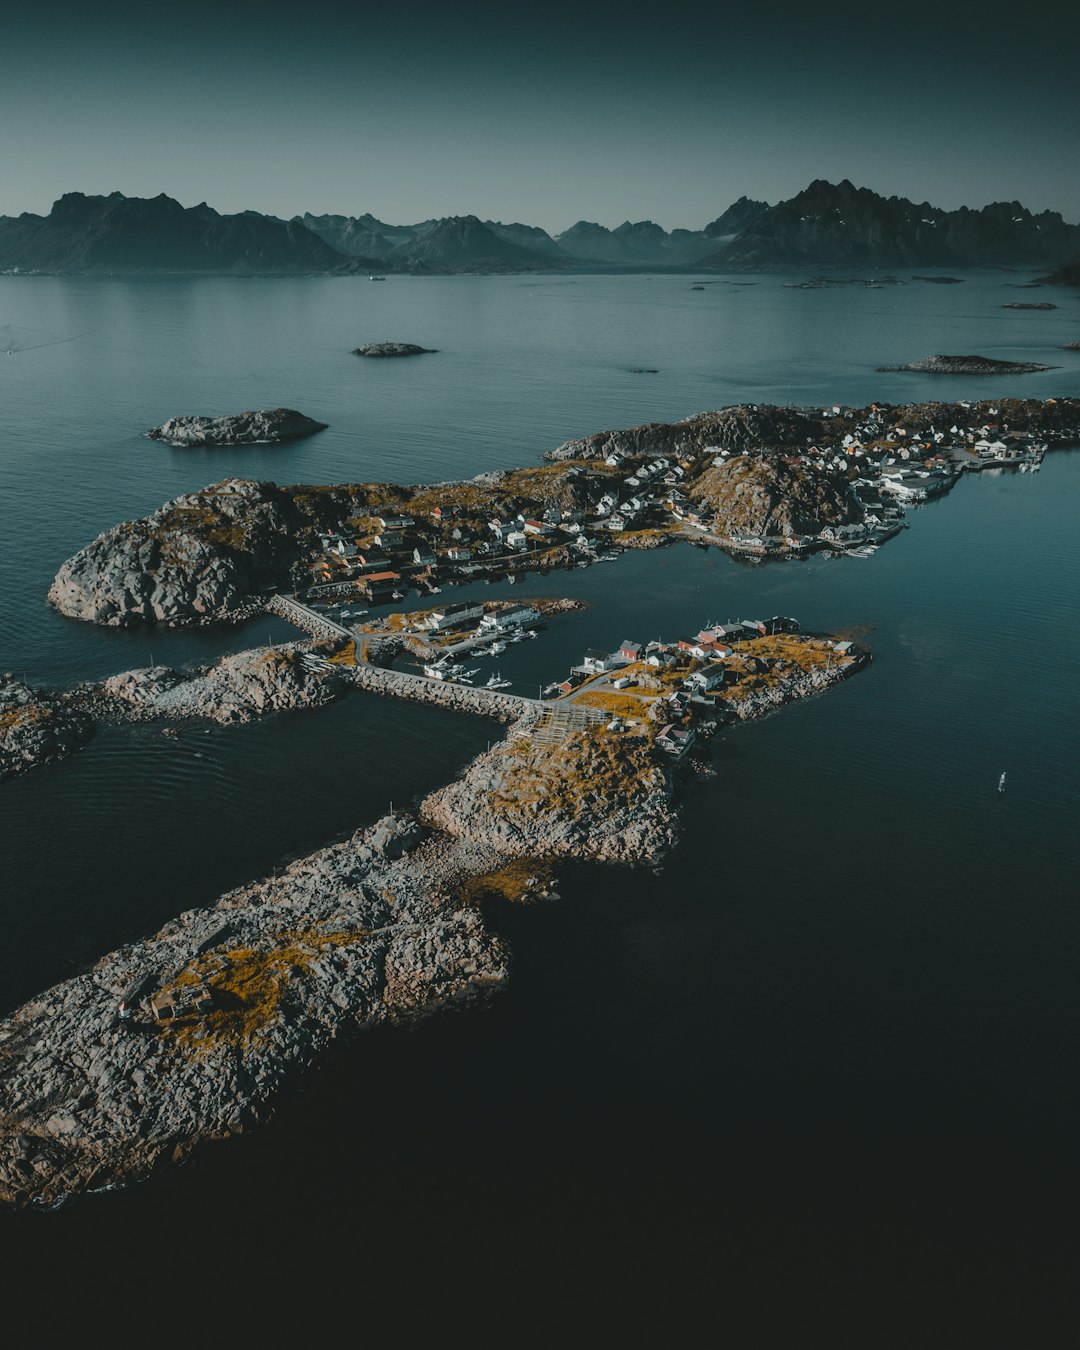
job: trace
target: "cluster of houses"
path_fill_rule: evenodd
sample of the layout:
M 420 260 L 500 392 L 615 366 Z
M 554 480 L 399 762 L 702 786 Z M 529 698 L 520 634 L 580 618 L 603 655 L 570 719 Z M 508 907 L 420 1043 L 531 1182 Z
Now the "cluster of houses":
M 694 703 L 715 707 L 707 696 L 720 690 L 729 674 L 726 660 L 746 643 L 767 635 L 798 632 L 799 622 L 781 615 L 767 620 L 738 620 L 723 624 L 710 624 L 693 636 L 683 636 L 671 643 L 659 640 L 643 643 L 628 639 L 612 652 L 589 649 L 579 664 L 573 667 L 566 679 L 548 688 L 554 694 L 569 695 L 597 675 L 612 672 L 611 688 L 620 692 L 632 684 L 658 690 L 660 695 L 642 706 L 644 715 L 662 724 L 654 740 L 660 749 L 680 759 L 692 746 L 695 736 L 690 720 Z
M 494 514 L 485 519 L 456 505 L 436 506 L 424 517 L 387 511 L 373 515 L 374 534 L 364 542 L 338 532 L 318 536 L 313 557 L 295 568 L 294 583 L 313 596 L 350 588 L 360 589 L 372 604 L 400 598 L 408 584 L 430 592 L 438 580 L 468 581 L 539 566 L 593 562 L 615 543 L 622 532 L 670 518 L 671 509 L 685 504 L 677 488 L 698 461 L 696 455 L 676 464 L 663 456 L 643 463 L 615 450 L 604 463 L 608 469 L 627 465 L 626 475 L 606 474 L 580 485 L 581 508 L 535 507 L 536 513 Z
M 717 446 L 646 459 L 615 449 L 605 457 L 605 473 L 585 473 L 576 485 L 577 509 L 535 504 L 513 515 L 453 504 L 452 495 L 421 516 L 378 507 L 370 521 L 375 532 L 361 540 L 343 533 L 319 535 L 311 558 L 294 569 L 294 585 L 313 596 L 358 588 L 372 604 L 401 598 L 410 584 L 422 592 L 438 590 L 437 581 L 466 581 L 554 565 L 586 565 L 605 555 L 626 531 L 654 528 L 674 522 L 744 552 L 809 551 L 816 548 L 853 549 L 881 541 L 902 528 L 905 507 L 948 491 L 965 467 L 1040 458 L 1045 446 L 994 421 L 921 430 L 897 424 L 882 404 L 858 411 L 838 404 L 814 414 L 833 420 L 837 431 L 827 444 L 790 448 L 780 455 L 784 462 L 847 481 L 851 521 L 822 527 L 818 534 L 767 538 L 731 532 L 727 523 L 693 495 L 693 481 L 706 467 L 726 464 L 736 452 Z

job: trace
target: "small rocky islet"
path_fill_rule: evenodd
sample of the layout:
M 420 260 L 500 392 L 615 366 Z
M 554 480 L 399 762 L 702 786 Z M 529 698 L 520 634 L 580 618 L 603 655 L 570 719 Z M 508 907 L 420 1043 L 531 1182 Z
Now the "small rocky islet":
M 196 448 L 278 444 L 304 438 L 326 429 L 328 424 L 317 421 L 293 409 L 277 408 L 269 410 L 251 411 L 219 416 L 177 416 L 145 432 L 146 437 L 179 448 Z
M 415 356 L 423 354 L 435 354 L 438 349 L 428 349 L 415 344 L 396 342 L 380 342 L 378 343 L 366 344 L 353 349 L 353 355 L 371 358 L 386 358 Z
M 1060 367 L 1030 362 L 1018 362 L 975 355 L 933 355 L 913 363 L 895 366 L 878 366 L 878 372 L 907 372 L 954 375 L 992 375 L 1034 373 L 1053 370 Z

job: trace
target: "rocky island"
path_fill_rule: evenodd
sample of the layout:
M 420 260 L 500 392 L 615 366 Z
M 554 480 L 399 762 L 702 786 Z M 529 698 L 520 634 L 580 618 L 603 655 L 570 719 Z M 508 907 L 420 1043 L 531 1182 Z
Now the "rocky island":
M 1002 305 L 1002 307 L 1015 310 L 1053 310 L 1057 308 L 1057 305 L 1049 302 L 1009 302 Z
M 423 354 L 434 354 L 437 349 L 429 349 L 410 343 L 388 342 L 382 342 L 364 345 L 354 349 L 353 354 L 358 356 L 376 358 L 400 357 L 413 356 Z
M 913 363 L 896 366 L 881 366 L 876 369 L 880 372 L 912 372 L 938 374 L 971 375 L 1013 374 L 1032 373 L 1060 368 L 1036 363 L 1017 362 L 974 355 L 933 355 Z
M 292 409 L 276 408 L 214 417 L 206 416 L 180 416 L 171 418 L 160 426 L 149 429 L 145 434 L 148 438 L 162 441 L 171 446 L 185 448 L 275 444 L 303 438 L 325 429 L 328 424 L 316 421 Z

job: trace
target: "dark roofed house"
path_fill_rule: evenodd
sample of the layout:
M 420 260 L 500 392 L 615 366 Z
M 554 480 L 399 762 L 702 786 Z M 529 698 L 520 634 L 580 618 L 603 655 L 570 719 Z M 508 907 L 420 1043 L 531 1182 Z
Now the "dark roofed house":
M 619 649 L 619 654 L 621 658 L 629 662 L 634 662 L 640 659 L 642 649 L 640 644 L 626 639 L 621 645 Z
M 687 728 L 680 728 L 673 724 L 668 724 L 659 731 L 656 738 L 656 745 L 666 753 L 680 760 L 692 746 L 696 738 L 693 729 Z

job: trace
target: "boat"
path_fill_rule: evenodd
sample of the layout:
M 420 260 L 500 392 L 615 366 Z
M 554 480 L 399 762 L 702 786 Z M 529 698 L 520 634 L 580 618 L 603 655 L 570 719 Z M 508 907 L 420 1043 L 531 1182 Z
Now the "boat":
M 490 654 L 498 654 L 506 650 L 506 643 L 499 641 L 495 641 L 487 649 Z
M 999 779 L 998 788 L 999 794 L 1004 792 L 1006 776 L 1006 772 L 1002 772 Z
M 523 631 L 523 637 L 526 639 L 534 639 L 537 635 L 536 631 L 532 629 L 528 629 Z
M 375 282 L 380 281 L 384 281 L 386 280 L 385 276 L 375 275 L 369 276 L 369 281 Z
M 398 591 L 394 591 L 391 598 L 395 600 L 401 600 L 405 598 L 404 592 Z

